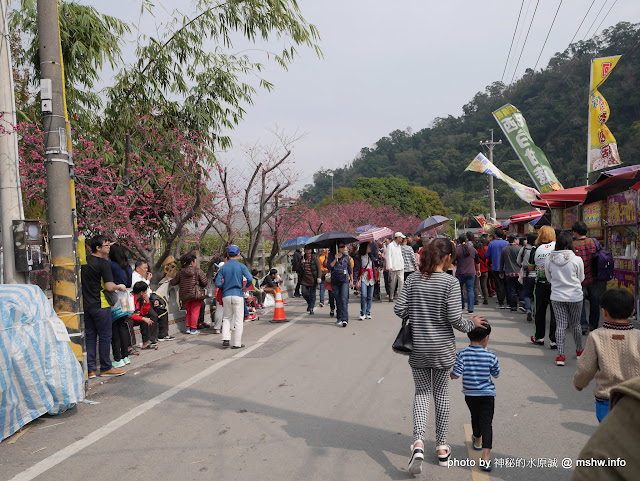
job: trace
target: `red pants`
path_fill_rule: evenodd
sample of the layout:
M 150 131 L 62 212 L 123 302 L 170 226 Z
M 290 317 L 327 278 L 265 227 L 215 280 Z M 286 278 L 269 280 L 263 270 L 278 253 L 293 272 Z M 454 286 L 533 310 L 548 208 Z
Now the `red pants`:
M 184 307 L 186 311 L 186 328 L 191 329 L 197 329 L 199 314 L 202 301 L 198 300 L 189 300 L 184 303 Z

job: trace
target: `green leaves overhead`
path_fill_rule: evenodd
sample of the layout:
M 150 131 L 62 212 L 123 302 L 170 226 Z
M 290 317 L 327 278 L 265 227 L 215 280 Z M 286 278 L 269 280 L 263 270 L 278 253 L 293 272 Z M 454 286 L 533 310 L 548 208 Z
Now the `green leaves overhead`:
M 303 18 L 295 0 L 231 0 L 224 2 L 198 0 L 195 4 L 197 13 L 192 19 L 177 12 L 173 21 L 165 27 L 166 35 L 158 38 L 150 37 L 146 45 L 138 47 L 136 55 L 138 59 L 135 64 L 122 70 L 117 76 L 115 85 L 107 90 L 108 102 L 103 133 L 119 137 L 119 133 L 129 128 L 140 115 L 150 111 L 165 119 L 171 127 L 199 132 L 213 145 L 224 149 L 231 144 L 225 133 L 239 123 L 245 113 L 244 107 L 251 104 L 257 87 L 271 90 L 272 84 L 259 76 L 265 65 L 245 53 L 233 53 L 234 41 L 242 38 L 253 43 L 277 40 L 283 45 L 280 52 L 264 52 L 267 59 L 274 58 L 284 69 L 294 59 L 299 45 L 309 46 L 321 57 L 318 30 Z M 249 82 L 254 75 L 258 79 L 257 86 Z

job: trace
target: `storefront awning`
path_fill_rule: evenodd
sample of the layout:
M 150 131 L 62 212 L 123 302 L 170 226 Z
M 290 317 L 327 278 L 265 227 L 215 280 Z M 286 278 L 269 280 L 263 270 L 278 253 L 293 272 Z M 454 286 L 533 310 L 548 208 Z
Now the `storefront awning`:
M 577 202 L 579 203 L 584 202 L 587 196 L 587 188 L 591 186 L 580 186 L 572 188 L 549 192 L 541 194 L 540 197 L 541 200 L 556 201 L 573 202 Z
M 544 211 L 540 211 L 536 210 L 537 211 L 528 212 L 520 214 L 515 215 L 510 217 L 510 221 L 513 223 L 520 223 L 529 222 L 535 219 L 537 219 L 544 215 Z
M 537 200 L 530 203 L 534 207 L 539 207 L 553 209 L 564 209 L 578 204 L 578 202 L 569 202 L 548 200 Z

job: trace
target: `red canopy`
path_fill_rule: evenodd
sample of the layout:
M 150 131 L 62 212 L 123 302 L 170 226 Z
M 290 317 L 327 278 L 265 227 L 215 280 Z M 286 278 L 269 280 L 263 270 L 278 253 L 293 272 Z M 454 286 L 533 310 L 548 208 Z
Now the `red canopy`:
M 537 211 L 528 212 L 515 215 L 510 217 L 510 221 L 513 223 L 524 222 L 528 222 L 532 220 L 536 219 L 544 215 L 544 211 L 540 211 L 536 210 Z
M 543 200 L 536 200 L 530 203 L 534 207 L 538 207 L 558 209 L 564 209 L 578 204 L 578 202 L 569 202 L 559 201 L 547 200 L 549 201 Z
M 591 186 L 581 186 L 572 188 L 549 192 L 541 194 L 540 197 L 541 200 L 557 201 L 572 202 L 582 202 L 586 199 L 588 187 L 593 187 Z

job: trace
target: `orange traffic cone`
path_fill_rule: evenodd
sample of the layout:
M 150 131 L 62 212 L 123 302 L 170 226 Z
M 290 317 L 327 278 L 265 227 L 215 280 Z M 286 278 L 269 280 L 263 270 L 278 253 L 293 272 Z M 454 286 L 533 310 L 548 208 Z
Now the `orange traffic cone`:
M 280 287 L 276 287 L 275 302 L 275 307 L 273 320 L 269 322 L 276 323 L 287 322 L 284 307 L 284 305 L 281 293 Z

